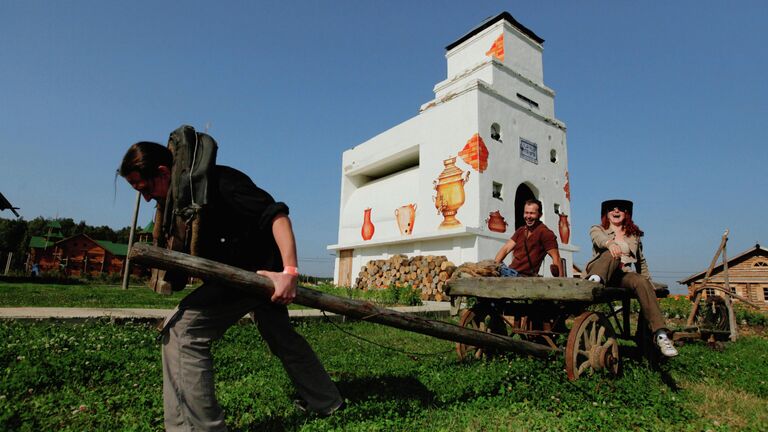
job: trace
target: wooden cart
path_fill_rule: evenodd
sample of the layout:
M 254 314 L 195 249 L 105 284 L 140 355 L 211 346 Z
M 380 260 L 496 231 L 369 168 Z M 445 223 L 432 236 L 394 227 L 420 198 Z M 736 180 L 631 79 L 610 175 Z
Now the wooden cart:
M 562 278 L 519 278 L 473 277 L 457 279 L 449 283 L 447 292 L 451 298 L 453 312 L 459 315 L 461 327 L 512 337 L 544 345 L 564 353 L 566 370 L 569 379 L 576 380 L 582 374 L 604 369 L 616 375 L 619 371 L 620 361 L 619 339 L 634 340 L 641 352 L 653 361 L 659 359 L 645 320 L 639 314 L 636 333 L 632 334 L 630 326 L 630 302 L 634 294 L 628 289 L 607 287 L 586 280 Z M 459 358 L 465 360 L 492 355 L 497 351 L 457 342 L 456 348 Z M 656 297 L 666 297 L 669 293 L 665 285 L 656 284 Z M 591 306 L 604 304 L 603 311 L 595 311 Z
M 492 352 L 507 352 L 543 358 L 565 351 L 568 376 L 573 380 L 588 371 L 603 369 L 619 373 L 619 349 L 617 338 L 630 339 L 630 293 L 621 288 L 607 288 L 595 283 L 579 279 L 559 278 L 460 278 L 449 283 L 448 290 L 456 304 L 463 304 L 458 298 L 471 298 L 473 305 L 462 311 L 459 325 L 379 307 L 369 302 L 338 297 L 299 286 L 294 303 L 355 318 L 456 342 L 461 359 L 479 357 Z M 129 256 L 137 262 L 154 267 L 250 290 L 268 298 L 275 289 L 269 279 L 255 273 L 209 260 L 143 244 L 132 246 Z M 644 331 L 647 327 L 641 316 L 638 326 L 637 340 L 647 353 L 656 353 L 650 345 L 651 336 Z M 603 303 L 610 305 L 610 313 L 590 311 L 589 306 Z M 666 287 L 660 287 L 656 296 L 667 296 Z M 567 326 L 571 317 L 576 317 L 569 331 Z M 561 341 L 567 336 L 567 344 Z

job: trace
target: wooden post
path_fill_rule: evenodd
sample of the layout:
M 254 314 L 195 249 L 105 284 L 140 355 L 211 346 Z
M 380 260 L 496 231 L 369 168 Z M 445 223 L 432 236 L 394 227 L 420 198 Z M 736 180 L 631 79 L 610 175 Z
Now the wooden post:
M 726 292 L 724 299 L 729 317 L 730 341 L 736 341 L 738 337 L 738 328 L 735 317 L 735 313 L 733 307 L 732 293 L 730 287 L 728 268 L 728 263 L 726 249 L 726 244 L 723 244 L 722 254 L 723 260 L 724 288 Z
M 9 252 L 7 258 L 4 274 L 5 275 L 7 276 L 8 275 L 11 263 L 12 262 L 13 252 Z
M 511 337 L 478 331 L 435 320 L 426 319 L 418 316 L 378 307 L 369 302 L 360 301 L 333 296 L 314 290 L 298 286 L 294 303 L 347 316 L 469 345 L 494 348 L 537 357 L 545 357 L 561 350 Z M 139 243 L 130 248 L 129 257 L 137 262 L 164 270 L 182 272 L 191 276 L 253 291 L 263 296 L 270 297 L 274 290 L 272 282 L 267 278 L 245 270 L 213 261 L 145 244 Z
M 133 240 L 137 222 L 141 199 L 141 192 L 137 191 L 136 196 L 136 200 L 134 212 L 130 231 L 129 235 L 129 239 L 128 248 L 129 252 L 126 257 L 124 264 L 124 269 L 122 284 L 122 289 L 127 290 L 128 286 L 130 271 L 130 251 L 133 244 Z M 105 256 L 106 259 L 106 253 Z
M 721 242 L 701 284 L 703 287 L 709 279 L 719 257 L 721 253 L 724 249 L 728 239 L 729 229 L 727 228 L 722 237 Z M 692 327 L 699 307 L 699 301 L 703 290 L 698 290 L 694 293 L 694 297 L 692 300 L 692 307 L 687 322 L 687 327 Z

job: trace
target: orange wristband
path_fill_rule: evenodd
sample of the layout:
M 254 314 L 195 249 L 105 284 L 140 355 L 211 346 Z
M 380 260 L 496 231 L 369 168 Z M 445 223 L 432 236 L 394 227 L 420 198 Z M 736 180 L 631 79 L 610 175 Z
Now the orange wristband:
M 285 266 L 283 272 L 284 274 L 288 274 L 292 275 L 297 276 L 299 275 L 298 270 L 298 268 L 294 266 Z

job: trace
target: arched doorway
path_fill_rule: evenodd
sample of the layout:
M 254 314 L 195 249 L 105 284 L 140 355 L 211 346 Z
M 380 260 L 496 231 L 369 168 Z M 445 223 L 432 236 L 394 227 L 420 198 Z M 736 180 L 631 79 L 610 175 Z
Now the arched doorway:
M 515 229 L 519 228 L 525 224 L 523 216 L 524 210 L 524 204 L 527 200 L 532 199 L 537 199 L 530 187 L 523 183 L 518 186 L 515 195 L 515 220 L 514 218 Z

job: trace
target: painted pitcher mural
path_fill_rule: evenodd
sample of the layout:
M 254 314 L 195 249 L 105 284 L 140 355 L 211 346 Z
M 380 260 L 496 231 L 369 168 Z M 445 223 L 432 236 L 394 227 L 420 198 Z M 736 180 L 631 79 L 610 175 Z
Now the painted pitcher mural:
M 570 236 L 570 225 L 568 219 L 568 215 L 561 213 L 559 215 L 559 221 L 558 225 L 559 229 L 560 239 L 563 244 L 569 244 Z
M 398 208 L 394 211 L 399 231 L 401 235 L 411 235 L 413 232 L 413 228 L 415 221 L 416 212 L 417 206 L 416 204 L 408 204 Z
M 364 219 L 361 231 L 361 235 L 363 240 L 367 241 L 371 239 L 374 234 L 375 228 L 371 220 L 371 208 L 364 209 Z
M 458 210 L 465 202 L 464 184 L 468 182 L 470 171 L 464 172 L 455 165 L 457 156 L 443 160 L 444 168 L 437 180 L 433 181 L 436 194 L 433 198 L 438 214 L 443 216 L 443 220 L 438 228 L 441 229 L 448 229 L 460 226 L 461 222 L 455 217 Z
M 501 214 L 499 210 L 492 212 L 490 212 L 489 216 L 486 220 L 487 225 L 490 230 L 496 232 L 502 233 L 506 232 L 508 224 L 505 219 Z

